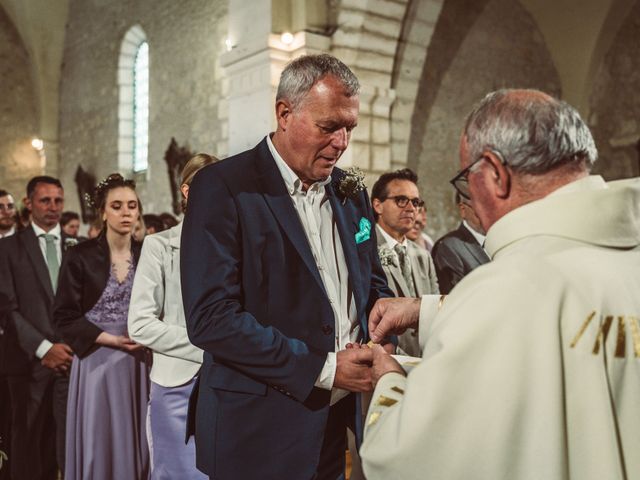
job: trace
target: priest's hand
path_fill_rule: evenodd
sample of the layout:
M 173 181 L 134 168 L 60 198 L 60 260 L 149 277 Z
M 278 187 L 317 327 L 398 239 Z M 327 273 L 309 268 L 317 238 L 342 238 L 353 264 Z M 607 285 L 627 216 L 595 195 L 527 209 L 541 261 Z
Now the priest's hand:
M 372 346 L 373 358 L 373 365 L 371 371 L 371 377 L 374 388 L 375 387 L 380 378 L 387 373 L 396 372 L 406 376 L 404 369 L 400 365 L 382 346 L 376 345 Z
M 355 392 L 368 392 L 372 391 L 371 374 L 371 365 L 373 357 L 372 349 L 367 348 L 352 348 L 337 352 L 336 359 L 337 366 L 333 386 Z
M 375 304 L 369 316 L 369 331 L 371 339 L 374 343 L 378 343 L 390 334 L 402 334 L 407 328 L 417 328 L 419 318 L 421 298 L 384 298 L 378 300 Z

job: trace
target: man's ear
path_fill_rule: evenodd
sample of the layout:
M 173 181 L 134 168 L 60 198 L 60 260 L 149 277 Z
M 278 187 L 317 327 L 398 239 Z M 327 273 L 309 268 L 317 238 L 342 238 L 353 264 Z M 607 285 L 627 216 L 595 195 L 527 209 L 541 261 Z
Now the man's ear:
M 23 203 L 24 205 L 30 213 L 32 210 L 32 203 L 31 199 L 27 196 L 23 198 Z
M 372 206 L 375 212 L 379 215 L 382 213 L 382 203 L 379 199 L 375 198 L 372 201 Z
M 482 155 L 486 158 L 486 161 L 492 169 L 490 180 L 493 189 L 496 196 L 500 198 L 506 198 L 509 196 L 511 188 L 511 175 L 501 156 L 497 153 L 491 150 L 485 150 Z
M 292 109 L 290 103 L 285 99 L 281 99 L 276 102 L 276 117 L 278 125 L 281 130 L 286 131 L 289 122 L 292 114 Z

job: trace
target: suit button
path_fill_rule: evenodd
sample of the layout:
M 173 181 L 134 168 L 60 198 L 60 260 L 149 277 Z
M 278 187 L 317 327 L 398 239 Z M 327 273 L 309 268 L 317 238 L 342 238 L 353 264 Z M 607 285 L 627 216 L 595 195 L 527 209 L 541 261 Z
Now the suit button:
M 333 328 L 329 325 L 323 325 L 322 328 L 322 332 L 326 335 L 331 335 L 333 332 Z

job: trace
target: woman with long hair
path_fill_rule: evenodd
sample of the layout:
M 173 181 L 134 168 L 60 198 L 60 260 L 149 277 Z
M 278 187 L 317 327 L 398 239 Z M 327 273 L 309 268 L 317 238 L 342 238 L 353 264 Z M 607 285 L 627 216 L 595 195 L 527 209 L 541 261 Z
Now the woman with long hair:
M 140 215 L 139 201 L 135 189 L 135 183 L 117 174 L 112 174 L 99 184 L 91 201 L 104 222 L 100 236 L 80 244 L 69 251 L 62 266 L 54 307 L 54 320 L 62 336 L 76 354 L 71 367 L 67 408 L 65 480 L 91 479 L 96 480 L 126 479 L 139 480 L 148 478 L 149 460 L 145 423 L 148 398 L 148 366 L 145 349 L 129 338 L 127 332 L 127 315 L 135 270 L 141 245 L 133 240 L 131 233 Z
M 180 270 L 180 242 L 182 223 L 160 233 L 146 236 L 134 282 L 128 318 L 130 337 L 153 351 L 153 366 L 151 372 L 151 384 L 149 413 L 150 441 L 152 465 L 151 476 L 152 480 L 169 479 L 193 480 L 208 478 L 196 469 L 193 437 L 186 446 L 184 440 L 185 435 L 188 401 L 202 361 L 203 351 L 191 344 L 187 335 L 181 293 Z M 209 155 L 199 154 L 189 159 L 182 172 L 181 190 L 183 197 L 182 210 L 186 209 L 189 186 L 197 171 L 217 160 Z

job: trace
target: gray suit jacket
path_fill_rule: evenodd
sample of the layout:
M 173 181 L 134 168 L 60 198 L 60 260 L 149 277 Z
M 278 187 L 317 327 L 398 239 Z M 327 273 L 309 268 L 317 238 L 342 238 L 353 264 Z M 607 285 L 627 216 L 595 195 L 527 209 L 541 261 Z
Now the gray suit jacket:
M 31 226 L 30 226 L 12 236 L 0 240 L 0 291 L 9 299 L 9 312 L 5 326 L 0 337 L 0 358 L 3 372 L 14 374 L 28 374 L 32 361 L 36 361 L 35 351 L 44 339 L 54 342 L 59 341 L 59 337 L 54 329 L 52 318 L 52 310 L 54 295 L 47 266 L 36 236 Z M 63 234 L 60 245 L 64 246 L 66 237 Z
M 435 266 L 433 260 L 427 251 L 419 247 L 409 240 L 407 243 L 407 252 L 411 262 L 412 272 L 412 277 L 417 296 L 439 293 L 439 286 Z M 401 297 L 409 296 L 409 289 L 403 276 L 396 258 L 395 264 L 382 260 L 383 269 L 387 278 L 388 285 L 393 291 L 396 296 Z M 399 347 L 411 356 L 421 356 L 421 351 L 419 345 L 417 330 L 411 329 L 399 336 Z M 378 230 L 377 235 L 378 249 L 386 247 L 387 243 L 383 235 Z M 376 228 L 380 229 L 379 225 Z
M 470 272 L 477 267 L 490 261 L 488 255 L 469 230 L 461 223 L 458 229 L 448 233 L 436 242 L 432 251 L 433 259 L 435 263 L 441 293 L 448 294 L 454 286 L 457 283 Z

